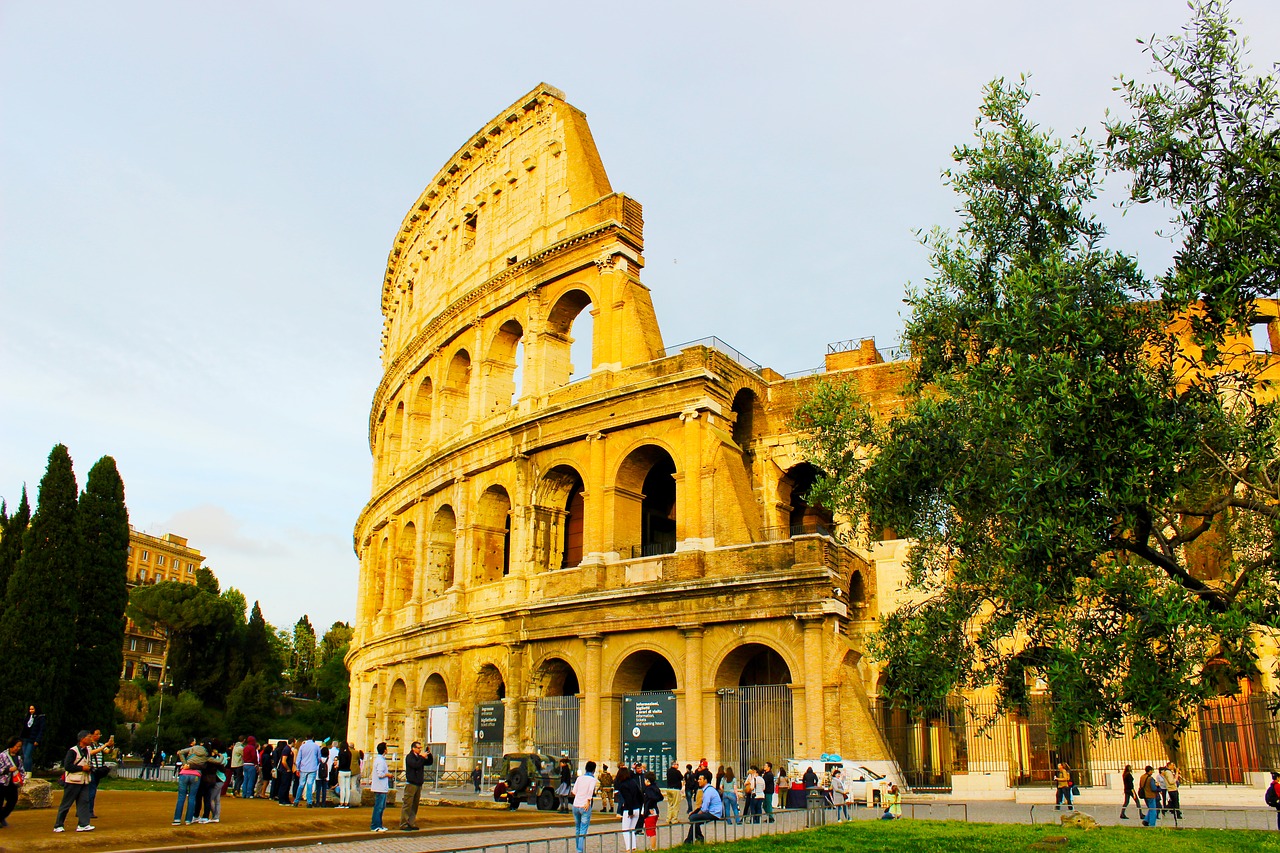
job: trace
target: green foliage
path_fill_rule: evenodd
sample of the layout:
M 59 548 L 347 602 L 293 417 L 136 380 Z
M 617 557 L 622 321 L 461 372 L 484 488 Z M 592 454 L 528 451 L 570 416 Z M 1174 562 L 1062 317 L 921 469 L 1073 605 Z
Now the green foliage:
M 11 576 L 21 554 L 23 538 L 30 522 L 31 513 L 25 485 L 22 490 L 21 497 L 17 510 L 11 516 L 7 514 L 6 508 L 0 503 L 0 598 L 4 594 Z
M 76 534 L 77 487 L 68 450 L 61 444 L 54 446 L 38 490 L 37 507 L 24 536 L 22 552 L 8 581 L 0 625 L 0 686 L 0 719 L 15 720 L 30 702 L 39 706 L 47 716 L 46 741 L 40 745 L 39 761 L 59 753 L 83 721 L 79 719 L 79 704 L 69 701 L 70 664 L 74 651 L 79 544 Z
M 106 455 L 91 470 L 77 508 L 77 530 L 82 550 L 76 596 L 81 605 L 74 629 L 76 653 L 72 661 L 71 677 L 76 689 L 76 701 L 83 724 L 110 730 L 115 711 L 114 699 L 119 688 L 119 675 L 123 667 L 124 613 L 128 601 L 127 572 L 129 525 L 123 484 L 113 459 Z
M 321 640 L 318 652 L 318 659 L 320 666 L 326 663 L 336 655 L 344 655 L 353 637 L 354 633 L 350 624 L 343 622 L 334 622 L 326 632 Z
M 961 198 L 961 224 L 955 235 L 936 230 L 926 238 L 935 274 L 911 296 L 908 329 L 915 373 L 902 410 L 888 419 L 870 411 L 851 386 L 826 386 L 800 408 L 796 426 L 810 433 L 809 454 L 828 474 L 811 496 L 872 532 L 888 529 L 913 542 L 906 563 L 915 598 L 883 621 L 873 649 L 885 663 L 888 698 L 907 708 L 938 701 L 954 690 L 995 685 L 1006 708 L 1024 703 L 1028 669 L 1047 679 L 1055 702 L 1053 729 L 1059 741 L 1083 725 L 1111 728 L 1128 712 L 1174 738 L 1198 703 L 1256 671 L 1255 629 L 1280 626 L 1280 565 L 1275 548 L 1280 505 L 1280 440 L 1276 404 L 1260 402 L 1259 361 L 1224 357 L 1257 297 L 1275 293 L 1276 185 L 1269 145 L 1276 139 L 1274 85 L 1242 78 L 1217 2 L 1198 7 L 1191 39 L 1158 41 L 1152 53 L 1174 82 L 1148 87 L 1125 84 L 1138 124 L 1112 123 L 1112 161 L 1134 171 L 1134 201 L 1159 198 L 1175 204 L 1186 240 L 1174 271 L 1158 282 L 1145 281 L 1132 257 L 1102 247 L 1105 228 L 1089 211 L 1100 182 L 1100 156 L 1081 135 L 1065 142 L 1038 128 L 1025 114 L 1032 95 L 1025 82 L 988 86 L 972 145 L 959 147 L 947 180 Z M 1206 112 L 1234 124 L 1209 147 L 1202 124 Z M 1177 335 L 1189 316 L 1204 357 Z M 1224 222 L 1248 209 L 1248 226 Z
M 255 601 L 247 624 L 243 649 L 243 655 L 246 671 L 263 675 L 267 683 L 274 686 L 279 683 L 284 666 L 274 639 L 274 630 L 266 622 L 261 611 L 259 603 Z
M 243 596 L 238 593 L 231 595 L 214 592 L 219 588 L 216 579 L 199 583 L 193 585 L 172 581 L 136 587 L 130 595 L 128 615 L 145 630 L 157 625 L 167 632 L 169 639 L 168 659 L 172 683 L 178 690 L 189 690 L 214 707 L 222 707 L 229 687 L 244 673 L 241 646 L 243 639 Z
M 226 724 L 228 737 L 238 737 L 243 734 L 256 733 L 267 733 L 275 723 L 275 698 L 266 678 L 260 673 L 249 673 L 230 692 L 227 699 Z
M 291 652 L 289 672 L 289 678 L 293 691 L 299 695 L 311 695 L 314 691 L 314 672 L 318 650 L 316 633 L 305 613 L 295 625 L 291 645 Z
M 1174 228 L 1181 239 L 1174 266 L 1164 280 L 1166 298 L 1174 307 L 1201 301 L 1205 311 L 1193 317 L 1199 342 L 1207 348 L 1207 358 L 1217 360 L 1224 331 L 1237 331 L 1253 321 L 1256 299 L 1275 298 L 1280 288 L 1280 100 L 1273 75 L 1253 75 L 1245 60 L 1245 47 L 1223 1 L 1205 0 L 1196 4 L 1193 18 L 1180 35 L 1150 41 L 1145 48 L 1162 77 L 1149 85 L 1122 77 L 1119 87 L 1132 116 L 1108 120 L 1108 148 L 1112 165 L 1132 175 L 1132 204 L 1162 203 L 1171 208 Z

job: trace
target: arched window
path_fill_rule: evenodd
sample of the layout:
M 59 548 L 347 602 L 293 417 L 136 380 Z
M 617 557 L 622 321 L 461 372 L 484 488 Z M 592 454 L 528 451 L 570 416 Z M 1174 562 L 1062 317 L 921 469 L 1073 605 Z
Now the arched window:
M 434 597 L 442 594 L 454 585 L 455 548 L 456 536 L 456 518 L 451 506 L 446 505 L 438 509 L 433 519 L 430 531 L 427 585 L 427 594 Z
M 733 440 L 744 452 L 748 450 L 748 446 L 765 424 L 757 422 L 763 420 L 763 413 L 757 396 L 751 389 L 743 388 L 738 391 L 733 400 L 732 411 L 734 415 Z
M 475 527 L 475 558 L 474 562 L 475 582 L 481 584 L 498 580 L 510 573 L 511 503 L 507 492 L 503 487 L 495 485 L 488 488 L 480 499 Z
M 615 533 L 625 550 L 624 557 L 649 556 L 674 552 L 677 539 L 675 464 L 670 455 L 661 447 L 645 446 L 631 452 L 620 467 L 615 488 Z
M 466 423 L 469 415 L 469 402 L 471 375 L 471 359 L 466 350 L 459 350 L 450 361 L 444 386 L 441 390 L 442 437 L 451 437 L 453 433 Z
M 412 597 L 413 579 L 415 571 L 415 557 L 417 538 L 417 532 L 414 523 L 408 522 L 399 533 L 397 552 L 392 564 L 392 587 L 391 608 L 394 610 L 404 606 Z
M 557 465 L 548 471 L 534 493 L 534 513 L 533 556 L 534 564 L 541 570 L 577 567 L 582 562 L 585 508 L 583 479 L 575 469 L 567 465 Z
M 822 507 L 811 504 L 809 500 L 809 493 L 822 471 L 809 463 L 801 463 L 788 470 L 779 485 L 779 500 L 790 506 L 787 512 L 788 525 L 791 536 L 816 533 L 830 535 L 834 527 L 832 512 Z
M 402 431 L 405 413 L 405 404 L 401 401 L 397 404 L 393 415 L 387 424 L 386 463 L 386 472 L 388 477 L 394 477 L 401 467 L 400 455 L 402 450 Z
M 430 434 L 432 407 L 433 386 L 430 377 L 423 377 L 419 383 L 413 398 L 410 419 L 411 445 L 415 451 L 420 451 L 427 447 L 430 442 Z
M 589 376 L 594 366 L 593 347 L 594 334 L 591 296 L 580 290 L 570 290 L 561 296 L 548 314 L 547 331 L 543 338 L 543 355 L 547 388 L 552 389 L 565 385 L 572 380 Z
M 510 319 L 501 326 L 490 347 L 486 366 L 488 375 L 486 384 L 484 413 L 490 415 L 505 411 L 515 404 L 521 394 L 523 378 L 523 329 L 518 321 Z

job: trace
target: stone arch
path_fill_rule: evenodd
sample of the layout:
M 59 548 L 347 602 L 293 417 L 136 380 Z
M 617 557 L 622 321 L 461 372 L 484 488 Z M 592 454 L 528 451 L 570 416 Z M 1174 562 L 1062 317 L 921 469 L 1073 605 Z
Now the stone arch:
M 407 699 L 408 695 L 406 685 L 403 679 L 398 678 L 393 684 L 388 699 L 385 739 L 393 752 L 399 748 L 403 740 L 406 716 L 408 709 Z
M 468 421 L 469 414 L 469 402 L 472 367 L 470 355 L 466 349 L 459 349 L 453 355 L 448 364 L 440 394 L 441 435 L 450 435 Z
M 735 393 L 731 407 L 734 417 L 734 422 L 732 436 L 736 444 L 746 453 L 751 442 L 766 431 L 764 408 L 754 390 L 749 387 L 741 387 Z
M 456 542 L 456 517 L 451 505 L 445 504 L 436 510 L 429 530 L 426 587 L 427 595 L 432 597 L 441 595 L 455 584 Z
M 498 580 L 509 574 L 511 563 L 511 533 L 512 505 L 508 492 L 503 486 L 495 484 L 488 487 L 481 496 L 477 506 L 476 517 L 473 527 L 475 552 L 473 564 L 476 584 L 482 584 Z
M 642 444 L 626 455 L 617 472 L 614 483 L 614 535 L 623 557 L 655 555 L 674 552 L 677 539 L 677 496 L 676 479 L 677 469 L 673 456 L 664 448 L 656 444 Z
M 491 415 L 508 409 L 514 405 L 521 391 L 520 385 L 523 381 L 523 348 L 524 330 L 519 321 L 513 318 L 508 320 L 501 325 L 490 344 L 484 367 L 486 375 L 483 410 L 486 415 Z
M 387 424 L 387 438 L 385 450 L 385 454 L 387 469 L 387 476 L 394 476 L 401 467 L 400 457 L 403 447 L 403 426 L 405 418 L 405 406 L 403 400 L 397 402 L 393 414 Z
M 612 677 L 611 693 L 618 694 L 679 689 L 679 681 L 674 665 L 662 652 L 646 647 L 642 647 L 630 651 L 621 657 Z
M 868 604 L 868 596 L 866 579 L 861 569 L 855 569 L 851 574 L 848 589 L 848 601 L 851 611 L 861 611 Z
M 381 606 L 382 585 L 381 570 L 379 559 L 379 544 L 378 540 L 371 538 L 364 543 L 362 564 L 364 580 L 362 592 L 361 621 L 366 627 L 374 620 Z
M 398 537 L 396 553 L 391 563 L 390 588 L 391 595 L 390 607 L 394 610 L 404 606 L 412 598 L 414 576 L 416 569 L 415 561 L 417 544 L 417 530 L 413 522 L 408 522 L 402 528 Z
M 534 563 L 540 570 L 548 570 L 575 567 L 581 563 L 583 555 L 583 536 L 585 520 L 585 486 L 580 472 L 573 465 L 562 463 L 554 466 L 541 478 L 534 491 L 533 531 Z
M 379 612 L 387 610 L 389 602 L 388 597 L 389 593 L 387 584 L 388 574 L 388 567 L 390 563 L 390 542 L 389 535 L 384 530 L 377 549 L 377 560 L 375 573 L 376 583 L 374 598 Z
M 589 375 L 595 365 L 594 350 L 594 304 L 592 295 L 583 288 L 573 286 L 558 297 L 547 316 L 546 331 L 543 336 L 543 348 L 544 374 L 548 390 L 565 385 L 573 378 Z M 584 351 L 592 356 L 586 365 L 575 365 L 572 360 L 576 352 Z M 575 347 L 575 336 L 582 341 Z
M 389 694 L 387 710 L 393 713 L 404 713 L 407 706 L 407 688 L 405 682 L 402 678 L 398 678 L 393 684 Z
M 834 528 L 833 514 L 823 507 L 809 503 L 809 493 L 817 479 L 825 473 L 809 462 L 803 462 L 789 468 L 779 482 L 778 497 L 791 536 L 809 533 L 824 533 L 829 535 Z
M 433 384 L 430 376 L 423 376 L 416 388 L 412 401 L 410 412 L 410 444 L 416 450 L 421 450 L 430 444 L 433 397 Z
M 421 696 L 421 707 L 427 707 L 445 705 L 449 703 L 449 693 L 447 684 L 443 676 L 439 672 L 434 672 L 424 680 Z
M 498 666 L 493 663 L 485 663 L 479 667 L 476 673 L 473 689 L 473 704 L 498 701 L 506 699 L 506 689 L 505 680 Z
M 366 753 L 372 753 L 377 740 L 376 727 L 377 713 L 379 706 L 379 684 L 375 681 L 369 688 L 369 700 L 366 709 L 365 748 Z
M 725 688 L 768 685 L 789 685 L 792 681 L 792 666 L 773 644 L 757 641 L 747 641 L 735 646 L 727 651 L 715 668 L 714 684 L 718 688 Z
M 582 692 L 580 682 L 577 673 L 571 664 L 559 655 L 553 655 L 542 661 L 535 669 L 531 687 L 535 697 L 575 696 Z

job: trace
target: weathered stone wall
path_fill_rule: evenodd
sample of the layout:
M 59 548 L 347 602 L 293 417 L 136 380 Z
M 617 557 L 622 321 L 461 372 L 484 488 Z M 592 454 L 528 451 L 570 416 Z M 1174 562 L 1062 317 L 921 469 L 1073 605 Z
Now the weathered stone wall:
M 466 757 L 475 749 L 472 715 L 481 701 L 505 703 L 507 750 L 532 748 L 538 698 L 570 692 L 579 697 L 579 754 L 613 763 L 621 753 L 621 697 L 661 681 L 676 694 L 679 760 L 721 759 L 720 692 L 752 684 L 781 684 L 791 697 L 792 752 L 798 757 L 833 752 L 870 759 L 888 757 L 868 712 L 863 633 L 873 625 L 882 588 L 871 556 L 840 544 L 825 530 L 793 535 L 803 454 L 789 423 L 806 389 L 831 376 L 788 380 L 708 344 L 667 354 L 645 284 L 640 204 L 612 191 L 582 115 L 551 87 L 541 86 L 494 119 L 450 159 L 407 216 L 392 252 L 383 289 L 385 373 L 371 405 L 372 496 L 356 523 L 354 544 L 361 564 L 356 634 L 348 661 L 352 671 L 351 734 L 366 752 L 381 738 L 395 745 L 426 737 L 428 707 L 448 707 L 447 753 Z M 855 363 L 837 371 L 885 409 L 896 405 L 904 373 L 900 364 Z M 592 312 L 591 375 L 570 384 L 569 346 L 581 311 Z

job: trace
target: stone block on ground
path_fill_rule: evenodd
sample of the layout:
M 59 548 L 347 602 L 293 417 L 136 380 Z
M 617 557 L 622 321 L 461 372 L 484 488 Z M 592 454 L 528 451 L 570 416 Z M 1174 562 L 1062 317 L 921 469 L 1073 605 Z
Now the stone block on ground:
M 44 779 L 29 778 L 20 789 L 16 810 L 53 808 L 53 795 L 51 783 Z
M 1092 816 L 1079 811 L 1070 813 L 1061 816 L 1060 823 L 1063 826 L 1072 826 L 1081 829 L 1092 829 L 1099 826 L 1098 822 Z

